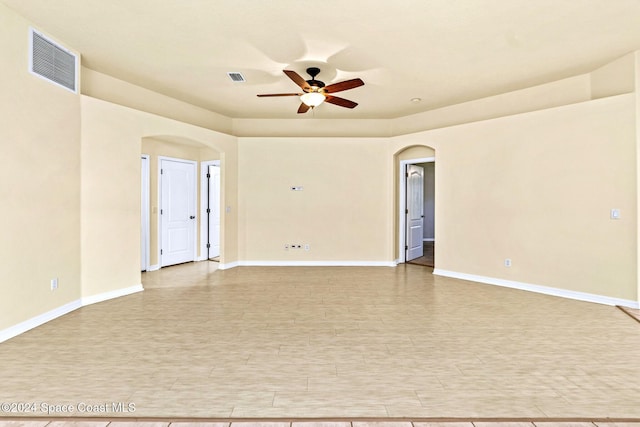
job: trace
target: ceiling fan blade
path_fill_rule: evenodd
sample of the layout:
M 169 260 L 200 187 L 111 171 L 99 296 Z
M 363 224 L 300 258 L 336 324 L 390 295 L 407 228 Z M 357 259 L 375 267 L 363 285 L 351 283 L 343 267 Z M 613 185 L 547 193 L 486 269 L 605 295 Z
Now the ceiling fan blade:
M 300 96 L 304 94 L 300 93 L 284 93 L 282 94 L 259 94 L 256 96 L 261 97 L 270 97 L 289 96 Z
M 283 71 L 290 79 L 304 90 L 309 90 L 310 88 L 309 84 L 306 82 L 304 78 L 294 71 L 288 70 L 283 70 Z
M 298 113 L 306 113 L 310 108 L 309 106 L 302 102 L 297 112 Z
M 364 82 L 359 78 L 348 80 L 332 84 L 325 87 L 324 90 L 325 93 L 333 93 L 346 90 L 355 88 L 364 85 Z
M 342 107 L 349 108 L 351 109 L 356 107 L 358 104 L 355 102 L 342 98 L 330 95 L 326 95 L 325 101 Z

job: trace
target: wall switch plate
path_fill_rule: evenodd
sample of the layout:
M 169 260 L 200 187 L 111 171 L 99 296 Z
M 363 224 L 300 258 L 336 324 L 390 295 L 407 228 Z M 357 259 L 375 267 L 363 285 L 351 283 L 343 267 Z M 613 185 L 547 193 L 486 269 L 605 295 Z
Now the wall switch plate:
M 293 191 L 303 191 L 303 187 L 301 186 L 292 186 L 291 189 Z
M 615 209 L 611 209 L 610 218 L 613 219 L 620 219 L 620 209 L 614 208 Z
M 304 246 L 304 250 L 307 251 L 311 250 L 310 249 L 310 244 L 305 244 Z
M 53 278 L 50 283 L 51 289 L 53 291 L 57 289 L 58 287 L 58 278 Z
M 511 259 L 508 258 L 504 260 L 504 266 L 507 267 L 511 267 L 512 263 Z

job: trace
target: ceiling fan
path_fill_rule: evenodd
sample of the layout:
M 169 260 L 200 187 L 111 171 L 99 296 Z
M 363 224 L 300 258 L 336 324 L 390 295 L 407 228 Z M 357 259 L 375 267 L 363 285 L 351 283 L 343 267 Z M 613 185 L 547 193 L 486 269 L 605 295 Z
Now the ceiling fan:
M 294 71 L 288 70 L 282 70 L 286 75 L 303 90 L 303 93 L 262 94 L 256 96 L 261 97 L 294 96 L 300 96 L 301 104 L 297 112 L 304 113 L 325 101 L 332 104 L 351 109 L 356 107 L 358 103 L 330 94 L 358 87 L 365 84 L 360 78 L 352 79 L 332 84 L 325 86 L 324 82 L 314 79 L 320 73 L 320 69 L 316 67 L 310 67 L 305 71 L 311 76 L 311 80 L 306 80 Z

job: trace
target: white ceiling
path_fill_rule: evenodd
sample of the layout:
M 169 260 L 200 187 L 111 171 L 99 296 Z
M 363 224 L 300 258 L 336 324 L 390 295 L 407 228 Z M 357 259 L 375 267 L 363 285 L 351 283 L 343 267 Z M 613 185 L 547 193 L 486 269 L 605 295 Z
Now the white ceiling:
M 291 68 L 306 77 L 305 68 L 317 65 L 322 71 L 318 78 L 327 84 L 356 77 L 363 78 L 365 86 L 337 94 L 360 104 L 354 111 L 325 103 L 312 113 L 319 118 L 392 118 L 527 87 L 587 72 L 640 47 L 640 0 L 290 0 L 0 0 L 57 40 L 80 52 L 86 67 L 234 118 L 307 118 L 312 114 L 296 115 L 299 101 L 296 97 L 258 98 L 259 93 L 297 92 L 298 87 L 281 72 Z M 225 73 L 232 71 L 241 72 L 248 81 L 234 84 Z M 419 104 L 410 101 L 415 97 L 423 99 Z

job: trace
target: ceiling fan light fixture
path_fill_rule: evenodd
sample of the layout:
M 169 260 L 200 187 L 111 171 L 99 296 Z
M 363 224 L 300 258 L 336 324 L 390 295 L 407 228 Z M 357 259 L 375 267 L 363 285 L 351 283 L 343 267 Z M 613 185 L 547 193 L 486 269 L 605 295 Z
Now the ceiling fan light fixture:
M 316 107 L 321 104 L 325 101 L 325 97 L 326 96 L 321 93 L 317 92 L 310 92 L 308 93 L 302 94 L 300 98 L 303 103 L 310 107 Z
M 304 80 L 297 72 L 290 70 L 282 70 L 304 93 L 257 94 L 258 97 L 298 96 L 301 102 L 297 112 L 299 113 L 305 113 L 326 101 L 328 103 L 342 107 L 352 109 L 358 105 L 357 103 L 334 95 L 334 93 L 356 88 L 364 85 L 364 83 L 360 78 L 356 78 L 335 83 L 325 86 L 324 82 L 315 79 L 315 76 L 321 71 L 317 68 L 311 67 L 307 69 L 307 73 L 311 76 L 311 80 Z

